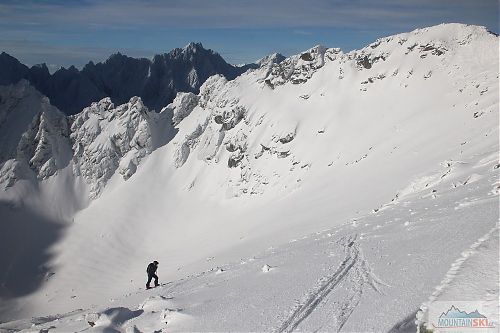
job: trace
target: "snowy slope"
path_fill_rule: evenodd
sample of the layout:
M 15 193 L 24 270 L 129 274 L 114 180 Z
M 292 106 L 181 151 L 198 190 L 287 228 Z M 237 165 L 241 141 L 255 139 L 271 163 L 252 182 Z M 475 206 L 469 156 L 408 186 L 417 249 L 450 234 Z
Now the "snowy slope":
M 433 187 L 439 195 L 432 196 L 432 190 L 417 191 L 400 203 L 388 205 L 384 210 L 355 218 L 328 229 L 291 239 L 286 243 L 274 245 L 248 256 L 218 264 L 219 256 L 203 258 L 207 268 L 179 279 L 169 280 L 159 288 L 148 291 L 136 290 L 96 303 L 88 308 L 67 313 L 70 307 L 48 316 L 22 320 L 3 324 L 0 328 L 22 329 L 26 332 L 34 332 L 52 327 L 52 332 L 85 331 L 98 332 L 114 329 L 121 332 L 184 331 L 266 331 L 287 332 L 296 329 L 303 331 L 404 331 L 415 331 L 415 316 L 420 302 L 424 302 L 447 273 L 461 251 L 476 243 L 474 239 L 465 240 L 457 236 L 465 234 L 494 234 L 489 238 L 493 242 L 483 242 L 476 253 L 495 245 L 498 229 L 494 233 L 485 230 L 496 223 L 488 218 L 497 215 L 497 194 L 484 195 L 491 189 L 491 181 L 499 178 L 491 174 L 492 163 L 481 164 L 476 161 L 459 170 L 454 170 L 439 184 Z M 460 269 L 453 269 L 457 277 L 447 290 L 462 291 L 466 285 L 477 285 L 471 300 L 475 300 L 478 291 L 492 293 L 491 285 L 498 279 L 491 275 L 481 282 L 477 278 L 477 256 L 471 256 Z M 478 174 L 489 175 L 472 184 L 453 187 L 454 182 L 462 182 L 472 169 Z M 498 271 L 498 265 L 492 265 L 491 258 L 499 253 L 492 252 L 481 260 L 488 269 L 479 271 L 486 273 Z M 436 242 L 432 235 L 450 235 Z M 92 329 L 88 321 L 97 324 Z M 160 263 L 160 274 L 164 270 Z M 472 224 L 478 217 L 482 219 Z
M 64 236 L 51 243 L 45 280 L 35 292 L 15 298 L 2 317 L 11 319 L 66 312 L 79 308 L 87 309 L 53 322 L 54 317 L 42 317 L 37 328 L 53 325 L 63 331 L 89 328 L 87 321 L 99 321 L 93 331 L 118 330 L 195 330 L 304 330 L 387 331 L 394 327 L 410 327 L 421 304 L 426 302 L 461 252 L 495 227 L 498 220 L 498 76 L 498 38 L 480 27 L 448 24 L 381 39 L 363 49 L 348 53 L 319 46 L 303 53 L 244 74 L 232 81 L 214 75 L 202 85 L 199 95 L 183 94 L 161 111 L 159 123 L 143 116 L 132 100 L 124 106 L 126 119 L 116 112 L 85 110 L 74 118 L 84 122 L 72 126 L 73 154 L 71 166 L 77 165 L 86 173 L 69 171 L 75 182 L 83 177 L 93 201 L 64 224 Z M 143 286 L 145 264 L 154 258 L 160 261 L 160 278 L 171 283 L 153 291 L 136 291 Z M 59 175 L 38 183 L 41 191 L 33 196 L 44 197 Z M 20 185 L 16 183 L 0 195 L 10 198 Z M 30 319 L 4 325 L 26 329 Z M 109 137 L 125 145 L 107 145 Z M 148 143 L 148 138 L 159 137 L 156 145 Z M 125 121 L 109 120 L 116 114 Z M 442 237 L 451 231 L 456 237 Z M 133 124 L 131 133 L 125 125 Z

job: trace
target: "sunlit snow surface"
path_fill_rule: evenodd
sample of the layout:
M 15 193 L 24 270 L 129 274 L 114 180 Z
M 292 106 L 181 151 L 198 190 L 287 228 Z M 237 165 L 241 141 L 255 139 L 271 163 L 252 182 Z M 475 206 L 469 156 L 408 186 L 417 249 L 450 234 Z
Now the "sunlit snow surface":
M 86 199 L 78 197 L 81 188 L 92 189 L 92 179 L 71 178 L 75 163 L 88 163 L 74 158 L 68 167 L 47 180 L 41 180 L 36 191 L 22 179 L 2 193 L 2 213 L 14 219 L 25 206 L 55 219 L 63 230 L 46 252 L 44 277 L 35 291 L 3 302 L 2 317 L 7 319 L 30 318 L 1 324 L 0 328 L 36 331 L 52 327 L 50 331 L 128 332 L 179 331 L 412 331 L 418 309 L 440 297 L 471 297 L 498 300 L 498 172 L 498 38 L 479 27 L 448 24 L 381 39 L 362 50 L 343 55 L 340 50 L 317 47 L 275 65 L 267 65 L 229 82 L 218 76 L 205 81 L 198 98 L 182 96 L 163 111 L 144 142 L 154 141 L 158 123 L 170 113 L 176 120 L 172 139 L 166 145 L 150 145 L 140 157 L 136 172 L 127 179 L 117 171 L 109 179 L 98 196 L 85 209 Z M 144 291 L 146 264 L 157 259 L 162 287 Z M 48 207 L 46 198 L 56 191 L 61 177 L 68 177 L 64 198 Z M 471 272 L 487 268 L 489 277 L 479 280 Z M 70 204 L 78 208 L 73 217 L 60 207 Z M 455 264 L 472 245 L 473 249 L 457 269 Z M 21 198 L 28 190 L 30 201 Z M 18 262 L 9 259 L 14 270 Z

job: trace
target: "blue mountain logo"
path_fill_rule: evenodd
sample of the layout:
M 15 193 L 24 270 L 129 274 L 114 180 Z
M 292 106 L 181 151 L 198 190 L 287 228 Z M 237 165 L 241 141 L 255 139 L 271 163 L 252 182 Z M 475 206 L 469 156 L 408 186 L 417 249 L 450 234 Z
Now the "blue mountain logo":
M 460 310 L 453 305 L 452 305 L 450 309 L 447 311 L 442 313 L 439 317 L 440 319 L 443 318 L 485 318 L 487 317 L 479 313 L 477 309 L 474 311 L 468 313 Z
M 437 325 L 433 323 L 434 328 L 460 328 L 461 330 L 465 328 L 483 328 L 487 329 L 496 327 L 495 326 L 494 322 L 488 320 L 488 318 L 479 312 L 477 309 L 471 312 L 462 311 L 453 305 L 448 310 L 439 316 L 437 321 Z

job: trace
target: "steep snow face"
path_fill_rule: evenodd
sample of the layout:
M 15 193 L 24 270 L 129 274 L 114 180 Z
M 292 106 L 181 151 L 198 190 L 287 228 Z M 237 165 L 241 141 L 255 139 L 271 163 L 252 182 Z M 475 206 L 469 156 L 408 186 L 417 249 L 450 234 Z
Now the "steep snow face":
M 116 171 L 126 180 L 134 174 L 141 159 L 152 152 L 153 146 L 151 123 L 156 120 L 155 114 L 148 111 L 139 97 L 133 97 L 128 103 L 115 107 L 108 97 L 86 108 L 72 119 L 71 132 L 71 138 L 73 142 L 74 158 L 74 170 L 76 175 L 82 175 L 90 185 L 91 196 L 95 198 Z
M 2 145 L 0 152 L 0 163 L 16 156 L 16 149 L 22 135 L 31 123 L 33 119 L 41 110 L 50 108 L 48 99 L 31 87 L 27 81 L 21 80 L 16 85 L 4 86 L 0 86 L 0 138 Z
M 207 80 L 201 89 L 198 101 L 200 108 L 194 117 L 195 121 L 181 127 L 178 137 L 174 143 L 176 147 L 174 162 L 177 167 L 182 166 L 188 158 L 192 150 L 197 151 L 197 155 L 200 160 L 210 163 L 213 159 L 216 164 L 219 160 L 216 155 L 219 151 L 227 132 L 232 129 L 245 117 L 246 111 L 245 107 L 239 104 L 239 99 L 226 94 L 228 92 L 225 86 L 228 82 L 224 77 L 218 76 L 213 76 Z M 233 152 L 243 148 L 238 146 L 234 146 Z
M 167 109 L 160 113 L 153 112 L 147 108 L 140 97 L 132 97 L 129 102 L 115 107 L 110 99 L 106 98 L 97 103 L 94 103 L 77 115 L 71 117 L 71 136 L 74 154 L 73 159 L 75 176 L 82 175 L 90 186 L 91 198 L 96 198 L 113 175 L 119 175 L 124 180 L 129 179 L 137 170 L 139 163 L 156 149 L 168 143 L 176 132 L 172 125 L 172 111 Z
M 442 163 L 437 158 L 438 154 L 446 155 L 459 140 L 463 147 L 484 132 L 486 136 L 483 140 L 495 142 L 491 124 L 483 117 L 495 117 L 499 99 L 496 90 L 497 73 L 489 64 L 496 61 L 495 37 L 482 28 L 459 25 L 444 25 L 381 39 L 361 50 L 345 54 L 338 49 L 328 49 L 318 46 L 276 64 L 272 63 L 229 82 L 219 75 L 209 78 L 201 88 L 197 106 L 192 109 L 194 98 L 189 102 L 189 115 L 178 125 L 179 133 L 174 140 L 174 163 L 176 167 L 195 168 L 196 160 L 200 160 L 209 165 L 204 172 L 214 172 L 202 187 L 208 191 L 216 191 L 215 179 L 223 174 L 219 184 L 221 192 L 230 197 L 250 194 L 257 195 L 269 191 L 283 193 L 299 189 L 304 179 L 325 168 L 337 170 L 334 175 L 325 175 L 326 179 L 338 178 L 343 183 L 341 174 L 349 168 L 369 168 L 367 164 L 398 166 L 403 163 L 409 163 L 410 173 L 398 170 L 403 180 L 419 170 L 421 166 L 410 161 L 419 142 L 424 146 L 417 151 L 430 163 Z M 443 145 L 443 151 L 437 151 L 423 142 L 438 142 Z M 471 68 L 465 68 L 464 59 L 476 58 Z M 443 127 L 454 127 L 444 132 Z
M 67 118 L 59 111 L 55 108 L 51 106 L 43 110 L 34 120 L 29 128 L 22 136 L 18 146 L 18 154 L 17 159 L 27 161 L 30 167 L 37 175 L 39 179 L 43 180 L 53 175 L 59 170 L 67 166 L 71 158 L 72 152 L 70 147 L 69 134 L 69 126 Z
M 256 64 L 260 67 L 272 64 L 278 64 L 282 62 L 282 61 L 286 59 L 286 57 L 279 53 L 274 53 L 259 59 L 260 60 L 256 61 Z
M 94 305 L 136 290 L 143 282 L 144 263 L 154 258 L 161 263 L 161 276 L 171 281 L 230 262 L 238 262 L 268 248 L 324 229 L 335 229 L 314 257 L 328 253 L 332 241 L 347 257 L 333 263 L 325 257 L 326 277 L 311 275 L 305 288 L 318 278 L 319 286 L 290 316 L 272 313 L 272 318 L 284 318 L 282 325 L 268 325 L 283 331 L 294 329 L 310 313 L 308 305 L 327 297 L 321 292 L 339 283 L 346 286 L 335 290 L 347 303 L 357 319 L 373 311 L 356 312 L 356 306 L 378 305 L 381 314 L 390 314 L 393 303 L 379 295 L 361 302 L 365 295 L 352 280 L 382 276 L 389 286 L 383 292 L 405 305 L 405 313 L 386 321 L 384 326 L 360 327 L 339 319 L 339 325 L 355 329 L 382 331 L 419 307 L 440 278 L 432 264 L 439 259 L 442 275 L 457 256 L 497 222 L 491 203 L 497 198 L 498 166 L 498 38 L 479 27 L 452 24 L 438 26 L 381 39 L 363 49 L 345 54 L 339 50 L 317 47 L 276 64 L 272 63 L 228 81 L 223 76 L 213 76 L 204 83 L 199 94 L 181 94 L 154 119 L 152 114 L 139 112 L 138 101 L 125 104 L 122 116 L 113 116 L 109 111 L 115 109 L 107 99 L 71 128 L 76 156 L 72 162 L 98 182 L 99 197 L 74 217 L 74 221 L 53 249 L 53 272 L 39 291 L 19 303 L 26 306 L 24 316 Z M 472 191 L 489 213 L 477 215 L 480 206 L 464 206 L 458 214 L 452 205 Z M 107 173 L 107 169 L 120 170 L 121 161 L 130 155 L 137 159 L 135 174 L 125 182 L 121 172 Z M 456 225 L 452 212 L 459 216 L 469 238 L 452 237 L 442 244 L 441 236 Z M 353 263 L 352 279 L 331 280 L 345 270 L 342 262 Z M 407 236 L 403 244 L 416 259 L 406 265 L 406 254 L 400 254 L 401 235 Z M 421 300 L 406 292 L 409 286 L 419 285 Z M 424 240 L 429 241 L 428 252 L 417 256 Z M 391 274 L 417 267 L 418 274 Z M 437 228 L 428 228 L 424 221 L 435 221 Z M 271 270 L 265 274 L 270 280 L 279 269 Z M 153 144 L 136 133 L 148 133 Z M 477 214 L 474 226 L 464 223 Z M 349 240 L 360 236 L 353 248 Z M 131 131 L 125 129 L 129 121 L 133 124 Z M 298 298 L 304 290 L 293 290 Z M 193 325 L 179 330 L 195 330 Z M 335 234 L 341 228 L 342 238 Z M 341 306 L 336 314 L 343 316 Z M 126 137 L 132 144 L 121 142 Z M 259 261 L 259 274 L 264 263 Z M 294 267 L 292 276 L 299 276 Z M 45 307 L 50 297 L 50 309 Z
M 173 115 L 172 121 L 174 125 L 179 125 L 180 121 L 189 115 L 192 111 L 199 101 L 199 96 L 192 93 L 178 93 L 176 97 L 173 102 L 166 107 L 167 108 L 162 109 L 162 112 L 166 112 L 171 111 Z
M 48 99 L 30 86 L 28 82 L 24 80 L 13 86 L 0 87 L 1 92 L 0 118 L 1 138 L 5 144 L 0 151 L 0 161 L 3 165 L 0 172 L 0 182 L 7 186 L 12 186 L 18 178 L 31 178 L 27 168 L 31 169 L 38 180 L 44 180 L 55 174 L 59 170 L 67 166 L 72 156 L 69 138 L 69 124 L 65 116 L 49 103 Z

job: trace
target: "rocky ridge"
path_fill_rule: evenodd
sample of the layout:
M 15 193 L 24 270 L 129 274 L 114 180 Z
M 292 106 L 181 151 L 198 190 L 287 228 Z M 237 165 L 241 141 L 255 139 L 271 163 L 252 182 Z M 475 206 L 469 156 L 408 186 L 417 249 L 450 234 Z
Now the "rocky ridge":
M 68 68 L 61 68 L 51 75 L 45 64 L 35 65 L 30 68 L 22 64 L 15 58 L 5 53 L 0 53 L 0 84 L 5 85 L 14 84 L 22 79 L 26 79 L 38 90 L 49 98 L 51 103 L 66 114 L 76 114 L 92 103 L 108 97 L 116 104 L 123 104 L 134 96 L 140 97 L 149 109 L 158 111 L 163 107 L 172 102 L 178 92 L 189 92 L 198 93 L 200 85 L 211 75 L 220 74 L 229 79 L 233 79 L 247 70 L 258 66 L 254 64 L 241 66 L 233 66 L 229 64 L 216 52 L 203 48 L 202 43 L 191 43 L 183 48 L 177 48 L 167 53 L 156 55 L 149 59 L 143 58 L 137 59 L 118 53 L 111 55 L 106 61 L 98 63 L 90 62 L 80 70 L 72 66 Z

